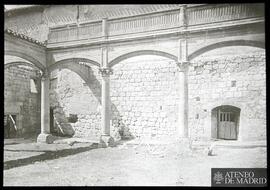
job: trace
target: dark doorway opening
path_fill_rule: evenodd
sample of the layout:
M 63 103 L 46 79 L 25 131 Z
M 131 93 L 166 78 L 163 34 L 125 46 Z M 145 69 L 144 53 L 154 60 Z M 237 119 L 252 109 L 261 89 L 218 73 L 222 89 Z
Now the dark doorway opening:
M 239 127 L 240 113 L 240 109 L 236 107 L 232 106 L 224 105 L 226 106 L 221 106 L 217 107 L 212 110 L 212 138 L 222 139 L 229 140 L 236 140 L 238 139 Z
M 51 134 L 55 134 L 54 123 L 54 109 L 52 108 L 50 108 L 50 132 Z
M 4 138 L 15 138 L 17 137 L 17 133 L 18 129 L 17 124 L 16 115 L 7 114 L 5 115 L 4 116 Z

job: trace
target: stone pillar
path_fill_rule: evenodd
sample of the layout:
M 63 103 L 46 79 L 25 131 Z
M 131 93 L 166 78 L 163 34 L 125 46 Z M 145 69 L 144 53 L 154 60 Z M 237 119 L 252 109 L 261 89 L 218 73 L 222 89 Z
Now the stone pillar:
M 179 24 L 181 28 L 182 27 L 186 28 L 187 26 L 187 14 L 186 12 L 187 6 L 188 5 L 184 4 L 180 6 L 179 11 L 179 19 L 180 17 L 179 22 L 180 20 Z
M 180 91 L 179 98 L 179 102 L 178 121 L 178 127 L 179 125 L 178 131 L 179 137 L 183 138 L 187 138 L 188 136 L 188 94 L 187 89 L 188 91 L 187 82 L 187 77 L 186 75 L 188 67 L 187 54 L 187 43 L 186 39 L 182 39 L 180 40 L 179 41 L 179 54 L 178 58 L 179 76 L 179 93 Z
M 50 83 L 49 77 L 47 71 L 45 71 L 42 76 L 41 79 L 41 132 L 38 137 L 37 140 L 37 142 L 44 143 L 49 143 L 47 144 L 53 143 L 53 137 L 50 133 L 50 110 L 49 91 L 49 81 Z
M 110 135 L 110 121 L 111 113 L 110 90 L 110 75 L 112 74 L 112 70 L 108 67 L 108 56 L 107 48 L 102 48 L 102 66 L 99 70 L 101 74 L 102 78 L 102 98 L 101 105 L 102 103 L 101 118 L 102 134 L 100 139 L 100 143 L 102 147 L 114 146 L 114 140 Z

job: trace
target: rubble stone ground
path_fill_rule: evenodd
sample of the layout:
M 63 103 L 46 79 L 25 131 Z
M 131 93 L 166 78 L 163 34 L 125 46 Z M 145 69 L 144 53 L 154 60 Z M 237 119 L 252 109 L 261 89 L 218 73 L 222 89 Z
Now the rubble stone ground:
M 266 168 L 266 147 L 214 147 L 213 156 L 208 156 L 204 148 L 192 149 L 184 142 L 162 144 L 154 143 L 130 143 L 130 141 L 121 141 L 115 147 L 103 148 L 98 148 L 97 143 L 85 142 L 62 143 L 48 145 L 31 142 L 17 144 L 15 143 L 5 144 L 4 151 L 4 186 L 149 186 L 211 186 L 211 168 L 217 167 L 248 168 Z

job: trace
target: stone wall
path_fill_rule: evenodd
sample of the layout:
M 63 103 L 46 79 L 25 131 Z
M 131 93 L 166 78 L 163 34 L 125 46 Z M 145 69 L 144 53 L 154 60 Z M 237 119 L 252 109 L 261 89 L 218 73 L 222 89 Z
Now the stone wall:
M 227 55 L 225 49 L 222 56 L 215 52 L 214 52 L 207 57 L 199 57 L 191 63 L 188 74 L 189 114 L 189 124 L 190 136 L 194 139 L 211 139 L 211 111 L 216 107 L 223 105 L 230 105 L 240 108 L 239 139 L 242 140 L 259 140 L 266 139 L 266 92 L 265 53 L 264 51 L 250 48 L 244 52 L 244 47 L 238 48 L 229 48 L 227 52 Z
M 161 137 L 175 137 L 177 125 L 178 101 L 178 68 L 174 62 L 165 58 L 154 56 L 140 56 L 125 60 L 113 67 L 113 75 L 111 75 L 111 108 L 112 112 L 111 123 L 111 134 L 117 141 L 121 138 L 146 137 L 150 138 Z M 70 113 L 78 115 L 78 122 L 71 124 L 75 132 L 75 136 L 79 137 L 83 137 L 91 139 L 98 139 L 101 134 L 101 128 L 100 124 L 101 117 L 100 113 L 101 107 L 101 78 L 96 67 L 91 67 L 92 71 L 91 78 L 87 81 L 83 80 L 79 75 L 72 71 L 67 69 L 62 69 L 58 74 L 57 79 L 51 80 L 51 106 L 57 110 L 61 109 L 63 118 L 68 118 Z M 56 120 L 59 120 L 60 116 L 56 116 Z M 63 123 L 67 123 L 66 119 Z
M 173 61 L 157 56 L 140 56 L 125 60 L 114 66 L 113 69 L 114 74 L 111 77 L 111 100 L 114 106 L 112 121 L 112 125 L 120 130 L 123 136 L 144 137 L 152 138 L 159 137 L 174 137 L 177 130 L 178 96 L 178 68 Z
M 230 105 L 240 108 L 239 135 L 239 140 L 260 140 L 266 138 L 266 106 L 265 51 L 254 48 L 242 49 L 236 52 L 235 47 L 222 51 L 209 53 L 209 55 L 201 56 L 191 61 L 187 75 L 188 89 L 188 116 L 189 136 L 194 139 L 210 139 L 213 132 L 213 122 L 211 118 L 211 113 L 214 108 L 223 105 Z M 178 76 L 178 68 L 173 61 L 157 56 L 138 56 L 123 61 L 113 67 L 113 73 L 111 77 L 111 101 L 112 105 L 111 134 L 115 139 L 137 137 L 145 137 L 149 138 L 164 137 L 174 138 L 177 134 L 178 127 L 178 103 L 179 99 Z M 97 67 L 91 67 L 89 74 L 82 75 L 80 71 L 76 73 L 68 69 L 63 69 L 51 78 L 51 91 L 50 95 L 51 107 L 54 108 L 55 126 L 56 131 L 66 130 L 66 134 L 97 140 L 101 134 L 101 78 Z M 21 135 L 36 133 L 40 130 L 40 82 L 37 83 L 38 93 L 30 93 L 30 78 L 35 78 L 37 73 L 28 67 L 13 66 L 5 69 L 5 113 L 19 114 L 18 123 Z M 69 122 L 70 113 L 78 116 L 78 120 L 73 123 Z
M 17 133 L 18 137 L 25 137 L 28 135 L 38 134 L 40 131 L 40 81 L 37 77 L 35 71 L 28 67 L 13 66 L 5 69 L 4 78 L 4 113 L 9 114 L 16 115 L 18 131 Z M 30 90 L 30 77 L 36 80 L 37 89 L 37 93 L 32 93 Z
M 51 80 L 50 103 L 52 108 L 54 108 L 55 127 L 56 131 L 63 130 L 68 130 L 73 129 L 75 133 L 73 137 L 81 137 L 90 139 L 95 140 L 99 139 L 101 132 L 100 124 L 101 118 L 100 112 L 101 108 L 101 90 L 100 77 L 98 73 L 98 69 L 95 67 L 92 68 L 93 74 L 89 76 L 89 80 L 90 84 L 86 81 L 82 79 L 79 75 L 69 69 L 63 69 L 57 73 L 57 76 Z M 78 119 L 74 124 L 68 121 L 70 114 L 77 115 Z
M 239 135 L 239 140 L 258 140 L 266 138 L 266 113 L 265 54 L 263 50 L 258 50 L 255 48 L 243 48 L 235 53 L 234 48 L 229 48 L 218 51 L 222 53 L 213 52 L 208 55 L 200 56 L 192 61 L 189 66 L 187 77 L 188 87 L 188 117 L 189 134 L 192 139 L 197 139 L 205 140 L 211 138 L 212 128 L 211 113 L 214 108 L 223 105 L 230 105 L 240 108 Z M 179 69 L 174 62 L 168 59 L 157 56 L 138 56 L 123 61 L 113 67 L 113 73 L 111 76 L 111 86 L 110 86 L 112 109 L 111 124 L 111 135 L 116 139 L 138 137 L 145 137 L 149 138 L 164 137 L 173 138 L 177 136 L 177 131 L 182 126 L 178 126 L 178 105 L 179 99 L 178 77 Z M 68 114 L 76 114 L 78 117 L 78 122 L 68 124 L 74 129 L 76 137 L 85 137 L 91 139 L 99 139 L 101 132 L 101 117 L 100 113 L 101 107 L 101 79 L 97 67 L 92 67 L 87 80 L 81 75 L 67 69 L 62 69 L 58 74 L 51 96 L 51 105 L 55 108 L 55 112 L 62 113 L 66 119 L 63 123 L 67 123 Z

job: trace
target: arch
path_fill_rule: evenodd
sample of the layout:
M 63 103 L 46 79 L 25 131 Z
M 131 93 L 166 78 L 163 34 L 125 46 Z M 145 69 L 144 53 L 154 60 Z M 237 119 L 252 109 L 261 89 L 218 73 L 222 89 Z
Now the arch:
M 90 63 L 94 65 L 99 67 L 99 63 L 96 62 L 88 59 L 82 58 L 69 58 L 71 59 L 67 59 L 61 60 L 50 66 L 49 65 L 48 71 L 51 72 L 56 69 L 60 69 L 59 68 L 63 69 L 67 69 L 74 72 L 81 77 L 82 80 L 87 84 L 88 88 L 92 91 L 94 95 L 98 100 L 101 104 L 101 92 L 95 92 L 92 88 L 91 84 L 97 81 L 98 81 L 95 76 L 91 67 L 89 64 L 79 64 L 79 61 Z
M 232 40 L 228 41 L 224 41 L 208 45 L 194 52 L 188 56 L 188 59 L 189 61 L 197 57 L 202 54 L 212 50 L 224 47 L 233 46 L 248 46 L 260 48 L 265 49 L 265 43 L 259 41 L 243 40 Z
M 15 62 L 10 62 L 5 64 L 4 67 L 4 69 L 11 68 L 9 67 L 23 65 L 31 67 L 35 69 L 36 69 L 40 70 L 41 69 L 37 67 L 33 64 L 27 62 L 17 61 L 13 61 Z
M 87 75 L 82 72 L 84 70 L 80 67 L 85 67 L 85 69 L 91 68 L 87 65 L 76 65 L 78 64 L 74 65 L 70 65 L 72 66 L 68 65 L 71 63 L 67 63 L 63 65 L 60 66 L 62 66 L 61 69 L 67 69 L 74 72 L 78 75 L 86 82 L 87 82 Z M 52 69 L 51 71 L 53 71 Z
M 42 71 L 45 69 L 45 66 L 37 60 L 34 58 L 24 53 L 16 51 L 10 50 L 5 50 L 5 55 L 14 56 L 19 57 L 28 61 L 33 64 Z
M 48 67 L 48 71 L 50 72 L 56 69 L 58 69 L 64 66 L 64 65 L 74 63 L 79 65 L 83 65 L 89 67 L 90 67 L 90 65 L 93 65 L 98 66 L 99 68 L 100 64 L 98 62 L 85 58 L 67 58 L 69 59 L 64 59 L 56 62 L 56 63 L 53 64 Z M 81 64 L 78 62 L 83 62 L 87 63 L 91 64 L 89 65 L 87 64 Z
M 111 61 L 110 60 L 109 66 L 112 67 L 117 64 L 126 59 L 137 56 L 144 55 L 155 55 L 165 57 L 173 60 L 177 62 L 177 56 L 175 56 L 171 54 L 161 51 L 153 50 L 152 50 L 138 50 L 140 51 L 136 51 L 128 53 L 127 53 L 116 58 Z
M 224 101 L 219 101 L 213 102 L 210 104 L 209 105 L 207 108 L 207 109 L 212 110 L 221 106 L 229 106 L 241 109 L 242 110 L 244 109 L 244 105 L 246 105 L 239 102 L 227 100 L 222 100 Z
M 241 107 L 240 109 L 239 107 L 227 104 L 223 104 L 225 105 L 220 105 L 215 107 L 212 109 L 211 110 L 211 111 L 216 110 L 223 107 L 228 107 L 234 110 L 241 111 Z

